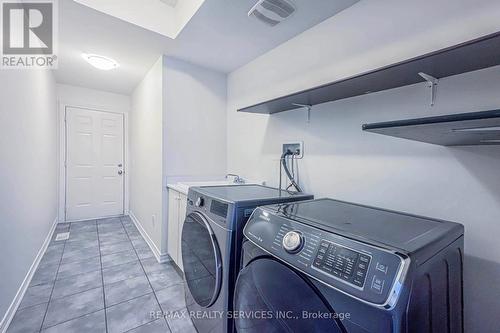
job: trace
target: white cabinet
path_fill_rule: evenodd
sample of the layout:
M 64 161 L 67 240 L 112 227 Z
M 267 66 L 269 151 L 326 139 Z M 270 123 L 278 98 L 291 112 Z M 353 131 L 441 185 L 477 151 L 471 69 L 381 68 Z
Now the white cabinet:
M 178 254 L 179 222 L 178 224 L 179 216 L 179 197 L 180 193 L 169 188 L 168 195 L 168 248 L 168 253 L 173 260 L 177 263 L 178 261 Z
M 186 215 L 187 199 L 187 195 L 169 188 L 168 195 L 168 252 L 170 256 L 180 269 L 183 270 L 182 259 L 181 244 L 182 226 Z

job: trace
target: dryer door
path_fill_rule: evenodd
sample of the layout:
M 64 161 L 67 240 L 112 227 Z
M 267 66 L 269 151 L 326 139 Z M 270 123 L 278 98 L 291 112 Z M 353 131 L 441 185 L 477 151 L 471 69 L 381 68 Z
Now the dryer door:
M 208 307 L 216 301 L 220 291 L 222 279 L 222 264 L 220 250 L 215 235 L 206 218 L 201 214 L 197 212 L 193 212 L 188 215 L 185 220 L 182 231 L 182 258 L 186 283 L 191 294 L 195 302 L 202 307 Z
M 235 314 L 244 313 L 244 316 L 235 316 L 235 325 L 238 332 L 260 332 L 345 332 L 341 325 L 336 319 L 335 313 L 326 303 L 315 287 L 304 278 L 289 267 L 271 258 L 260 258 L 253 261 L 240 272 L 235 290 L 235 297 L 234 306 Z

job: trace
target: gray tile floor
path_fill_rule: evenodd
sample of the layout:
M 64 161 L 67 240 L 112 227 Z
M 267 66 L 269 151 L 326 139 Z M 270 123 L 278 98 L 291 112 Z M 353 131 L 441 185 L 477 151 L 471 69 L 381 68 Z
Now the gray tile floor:
M 159 264 L 145 241 L 128 217 L 122 217 L 71 223 L 59 224 L 53 238 L 9 327 L 7 333 L 22 332 L 110 332 L 196 332 L 190 319 L 185 315 L 184 288 L 181 277 L 170 263 Z M 63 241 L 55 241 L 55 234 L 70 231 L 70 239 Z M 164 317 L 151 316 L 155 312 L 176 314 Z

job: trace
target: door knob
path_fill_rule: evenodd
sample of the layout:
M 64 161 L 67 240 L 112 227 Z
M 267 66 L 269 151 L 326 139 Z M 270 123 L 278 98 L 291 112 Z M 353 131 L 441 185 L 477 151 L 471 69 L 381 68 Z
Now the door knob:
M 120 169 L 118 172 L 119 175 L 122 175 L 123 173 L 122 169 L 121 171 Z

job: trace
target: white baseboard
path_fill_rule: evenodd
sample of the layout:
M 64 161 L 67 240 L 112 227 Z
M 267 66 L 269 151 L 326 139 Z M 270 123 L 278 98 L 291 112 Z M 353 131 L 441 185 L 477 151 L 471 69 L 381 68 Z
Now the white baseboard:
M 171 259 L 170 256 L 166 253 L 161 253 L 161 252 L 154 243 L 148 234 L 144 229 L 138 219 L 130 209 L 129 214 L 129 215 L 131 219 L 148 245 L 155 256 L 155 257 L 159 263 L 164 263 L 172 260 Z
M 54 232 L 58 223 L 58 219 L 56 218 L 53 223 L 49 232 L 42 246 L 38 252 L 36 257 L 23 281 L 14 298 L 3 318 L 0 324 L 0 332 L 5 333 L 17 310 L 28 288 L 33 276 L 37 269 L 41 260 L 47 249 L 49 245 L 52 238 Z
M 128 214 L 121 214 L 117 215 L 103 216 L 98 217 L 94 217 L 82 219 L 68 220 L 64 220 L 58 222 L 60 223 L 65 223 L 82 222 L 86 222 L 93 223 L 95 220 L 113 218 L 118 218 L 126 215 Z

